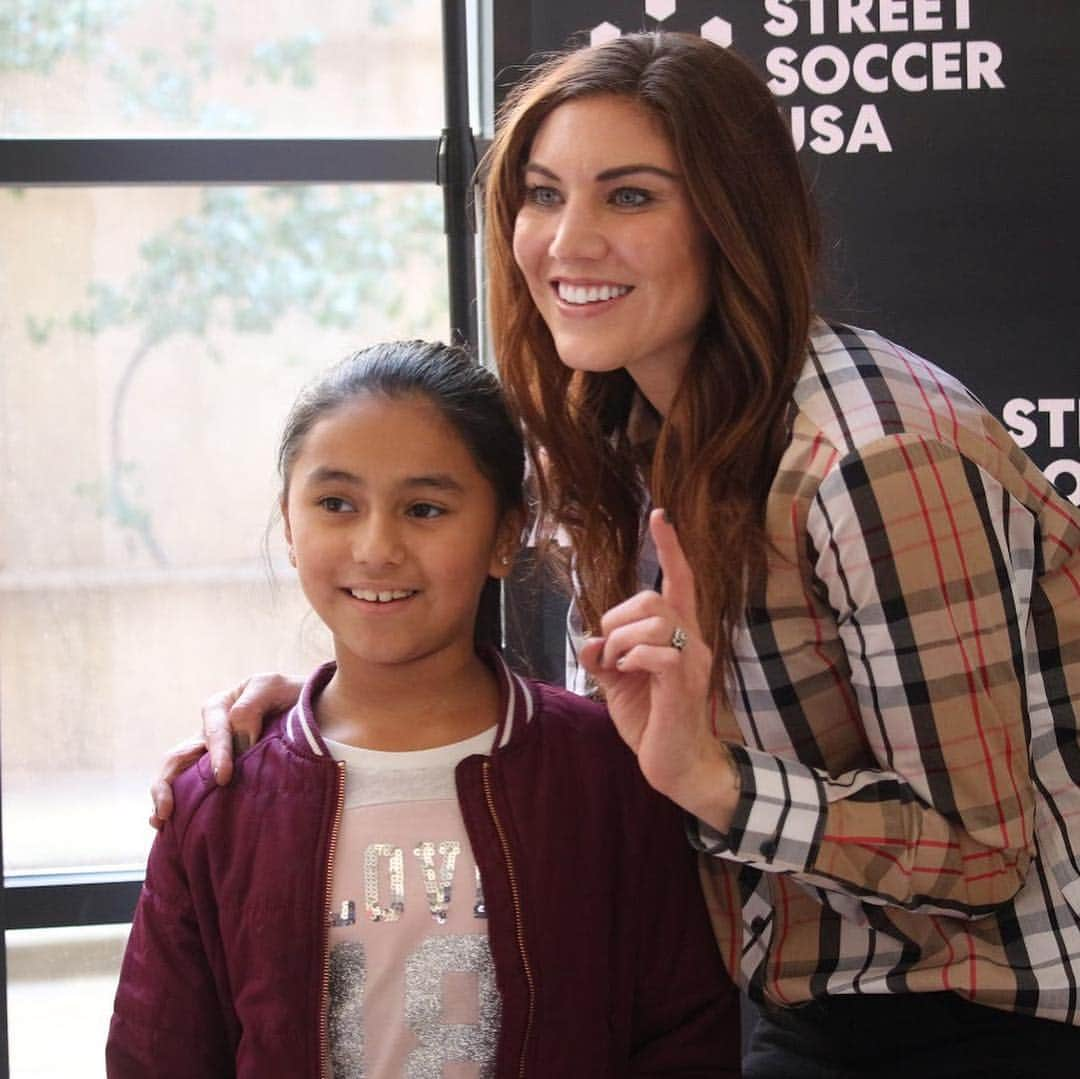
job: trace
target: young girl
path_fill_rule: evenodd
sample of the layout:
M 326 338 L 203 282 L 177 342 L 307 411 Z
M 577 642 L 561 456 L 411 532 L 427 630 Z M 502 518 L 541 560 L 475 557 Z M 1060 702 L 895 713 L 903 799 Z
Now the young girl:
M 513 675 L 493 649 L 477 648 L 477 609 L 486 579 L 506 576 L 523 523 L 523 445 L 493 377 L 454 348 L 410 342 L 375 346 L 346 359 L 300 396 L 288 420 L 279 453 L 285 533 L 305 594 L 333 634 L 336 660 L 314 671 L 298 700 L 237 763 L 232 785 L 218 787 L 205 758 L 175 782 L 176 809 L 155 842 L 121 974 L 107 1050 L 108 1074 L 115 1079 L 178 1076 L 496 1076 L 575 1077 L 739 1074 L 736 996 L 714 945 L 680 811 L 651 790 L 599 705 Z

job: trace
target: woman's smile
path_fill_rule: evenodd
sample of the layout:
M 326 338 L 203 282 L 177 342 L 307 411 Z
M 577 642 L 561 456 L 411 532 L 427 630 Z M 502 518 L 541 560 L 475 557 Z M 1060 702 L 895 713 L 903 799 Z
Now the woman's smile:
M 577 283 L 561 280 L 553 281 L 553 287 L 562 303 L 575 307 L 609 304 L 613 301 L 628 295 L 632 290 L 630 286 L 620 284 L 602 283 Z

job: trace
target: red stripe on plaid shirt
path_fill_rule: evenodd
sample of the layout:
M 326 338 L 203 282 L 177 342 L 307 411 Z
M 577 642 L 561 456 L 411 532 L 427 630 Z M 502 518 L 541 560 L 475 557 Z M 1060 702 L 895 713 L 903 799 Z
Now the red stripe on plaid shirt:
M 919 503 L 926 526 L 927 537 L 933 556 L 944 605 L 955 633 L 956 646 L 963 660 L 974 722 L 979 732 L 989 784 L 998 816 L 1002 845 L 1008 844 L 1008 831 L 1000 799 L 992 758 L 985 734 L 978 692 L 975 687 L 975 677 L 968 651 L 948 600 L 948 583 L 942 560 L 942 554 L 932 524 L 932 519 L 925 493 L 919 479 L 918 471 L 903 440 L 897 437 L 896 442 L 909 470 L 912 486 Z M 952 531 L 952 538 L 966 573 L 966 565 L 956 532 L 955 520 L 945 498 L 946 511 Z M 941 491 L 941 477 L 925 444 L 920 440 L 927 458 L 927 462 L 937 480 Z M 971 584 L 964 576 L 970 603 L 971 597 Z M 977 631 L 977 620 L 973 613 L 973 624 Z
M 951 500 L 947 496 L 945 485 L 936 463 L 931 456 L 930 465 L 938 487 L 939 494 L 949 520 L 963 576 L 982 678 L 984 691 L 989 694 L 991 690 L 987 659 L 984 651 L 982 630 L 980 626 L 976 601 L 963 545 L 960 541 L 960 531 L 956 523 Z M 1014 756 L 1012 743 L 1007 725 L 1002 724 L 1000 729 L 1005 742 L 1005 764 L 1020 817 L 1021 835 L 1028 835 L 1026 816 L 1017 778 L 1013 769 Z M 1004 842 L 1006 827 L 999 805 L 999 814 Z M 980 721 L 979 729 L 982 736 L 982 726 Z M 995 803 L 997 798 L 995 785 Z

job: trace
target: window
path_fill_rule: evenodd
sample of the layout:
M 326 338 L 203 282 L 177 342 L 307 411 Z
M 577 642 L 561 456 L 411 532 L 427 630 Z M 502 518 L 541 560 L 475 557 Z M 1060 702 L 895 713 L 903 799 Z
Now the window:
M 0 133 L 7 137 L 151 137 L 204 136 L 313 137 L 432 136 L 442 128 L 441 20 L 439 0 L 327 0 L 319 4 L 267 4 L 251 0 L 94 0 L 78 4 L 57 0 L 8 0 L 0 17 L 0 62 L 4 91 L 0 99 Z
M 257 668 L 304 671 L 327 654 L 327 643 L 286 571 L 274 509 L 276 440 L 288 405 L 304 380 L 349 350 L 391 335 L 447 338 L 451 323 L 443 196 L 434 180 L 444 92 L 442 6 L 433 0 L 333 0 L 313 6 L 178 0 L 16 0 L 0 12 L 0 280 L 0 499 L 0 716 L 5 918 L 12 1074 L 97 1075 L 116 972 L 149 843 L 147 785 L 166 747 L 198 729 L 197 705 L 210 692 Z M 64 1038 L 49 1039 L 32 1024 L 46 990 L 84 1001 Z

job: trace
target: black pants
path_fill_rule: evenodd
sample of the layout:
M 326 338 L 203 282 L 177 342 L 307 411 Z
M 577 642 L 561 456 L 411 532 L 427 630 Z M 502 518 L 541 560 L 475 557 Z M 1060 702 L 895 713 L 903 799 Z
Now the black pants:
M 917 994 L 834 997 L 792 1009 L 760 1007 L 743 1056 L 744 1078 L 751 1079 L 1015 1079 L 1073 1079 L 1080 1076 L 1080 1027 L 1013 1014 L 970 1003 L 951 992 Z

